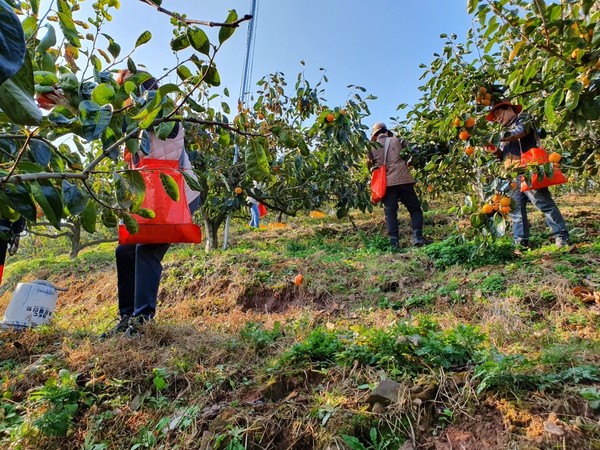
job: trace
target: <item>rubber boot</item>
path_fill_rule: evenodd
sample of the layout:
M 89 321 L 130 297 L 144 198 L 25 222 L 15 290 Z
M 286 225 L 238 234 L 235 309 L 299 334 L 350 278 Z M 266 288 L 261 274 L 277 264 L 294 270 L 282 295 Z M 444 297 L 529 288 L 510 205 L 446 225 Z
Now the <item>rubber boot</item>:
M 397 237 L 390 237 L 390 246 L 392 249 L 393 250 L 399 249 L 399 238 Z
M 423 236 L 422 231 L 421 229 L 417 229 L 413 230 L 413 244 L 416 246 L 422 246 L 426 244 L 426 240 Z

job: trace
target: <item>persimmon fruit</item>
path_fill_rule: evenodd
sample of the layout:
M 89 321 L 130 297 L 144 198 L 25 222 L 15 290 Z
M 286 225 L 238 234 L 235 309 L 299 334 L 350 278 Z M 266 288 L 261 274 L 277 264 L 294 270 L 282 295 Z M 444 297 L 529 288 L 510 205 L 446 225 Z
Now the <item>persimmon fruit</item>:
M 549 161 L 552 163 L 558 163 L 561 161 L 562 157 L 559 153 L 555 152 L 554 152 L 549 155 Z
M 464 141 L 468 140 L 470 138 L 471 134 L 466 130 L 462 130 L 459 134 L 459 138 Z

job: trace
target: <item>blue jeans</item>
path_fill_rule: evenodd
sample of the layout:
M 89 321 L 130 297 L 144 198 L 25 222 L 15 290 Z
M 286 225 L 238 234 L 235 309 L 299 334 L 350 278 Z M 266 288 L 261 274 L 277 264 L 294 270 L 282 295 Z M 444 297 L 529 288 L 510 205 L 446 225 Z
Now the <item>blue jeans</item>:
M 162 271 L 162 259 L 172 244 L 165 243 L 163 244 L 138 244 L 118 245 L 115 251 L 118 281 L 118 303 L 120 316 L 142 317 L 146 319 L 154 317 L 156 311 L 157 297 Z M 191 214 L 199 207 L 199 197 L 189 204 Z
M 249 225 L 250 227 L 259 228 L 259 222 L 260 218 L 259 211 L 259 205 L 256 203 L 250 203 L 250 207 L 251 219 Z
M 526 208 L 529 201 L 530 203 L 545 215 L 546 223 L 551 229 L 554 236 L 568 240 L 569 234 L 562 215 L 554 201 L 547 187 L 545 188 L 523 192 L 516 188 L 512 194 L 512 198 L 516 203 L 517 207 L 510 214 L 513 230 L 513 242 L 518 243 L 529 240 L 530 235 L 530 231 Z

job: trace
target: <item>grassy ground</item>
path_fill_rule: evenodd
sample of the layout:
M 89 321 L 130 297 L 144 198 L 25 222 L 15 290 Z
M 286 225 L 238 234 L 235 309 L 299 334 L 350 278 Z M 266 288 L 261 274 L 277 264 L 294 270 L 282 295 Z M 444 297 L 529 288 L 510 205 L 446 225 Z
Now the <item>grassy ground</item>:
M 455 238 L 462 224 L 435 203 L 426 216 L 426 231 L 436 243 L 421 249 L 410 247 L 408 231 L 397 254 L 388 251 L 381 210 L 344 221 L 332 219 L 290 219 L 286 227 L 252 231 L 241 225 L 233 230 L 229 249 L 205 255 L 200 246 L 176 246 L 166 255 L 157 321 L 142 335 L 132 339 L 122 337 L 100 340 L 97 335 L 114 325 L 116 310 L 116 279 L 112 244 L 85 251 L 77 260 L 10 258 L 0 296 L 0 311 L 4 311 L 17 282 L 43 278 L 69 290 L 60 294 L 53 324 L 21 333 L 8 330 L 0 332 L 0 368 L 3 398 L 0 404 L 0 442 L 9 448 L 54 449 L 343 449 L 496 449 L 600 449 L 600 307 L 598 297 L 600 281 L 600 198 L 594 195 L 561 197 L 557 199 L 574 237 L 571 248 L 555 249 L 540 214 L 532 212 L 534 249 L 515 253 L 506 238 L 479 255 L 473 243 Z M 371 396 L 384 378 L 398 382 L 389 399 Z M 305 278 L 299 287 L 292 282 L 298 273 Z

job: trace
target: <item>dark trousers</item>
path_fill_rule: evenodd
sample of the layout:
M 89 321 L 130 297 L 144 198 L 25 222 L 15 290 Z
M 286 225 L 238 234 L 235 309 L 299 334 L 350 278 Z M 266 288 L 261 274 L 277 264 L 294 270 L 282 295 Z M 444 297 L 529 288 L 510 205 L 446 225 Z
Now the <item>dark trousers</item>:
M 119 312 L 122 318 L 125 315 L 136 317 L 141 316 L 148 319 L 155 315 L 158 290 L 163 267 L 161 262 L 171 244 L 131 244 L 129 245 L 118 245 L 116 249 L 116 257 L 118 281 L 118 294 Z
M 413 184 L 401 184 L 403 185 L 388 186 L 383 201 L 387 228 L 390 238 L 399 238 L 398 219 L 397 215 L 399 202 L 403 204 L 409 212 L 411 219 L 411 226 L 413 231 L 421 231 L 423 227 L 423 215 L 420 202 L 415 192 Z
M 166 243 L 162 244 L 140 244 L 118 245 L 115 251 L 118 281 L 118 299 L 119 313 L 121 317 L 125 315 L 136 317 L 151 318 L 155 316 L 158 291 L 163 267 L 161 261 L 172 244 Z M 199 205 L 199 200 L 197 199 L 189 204 L 192 215 Z

